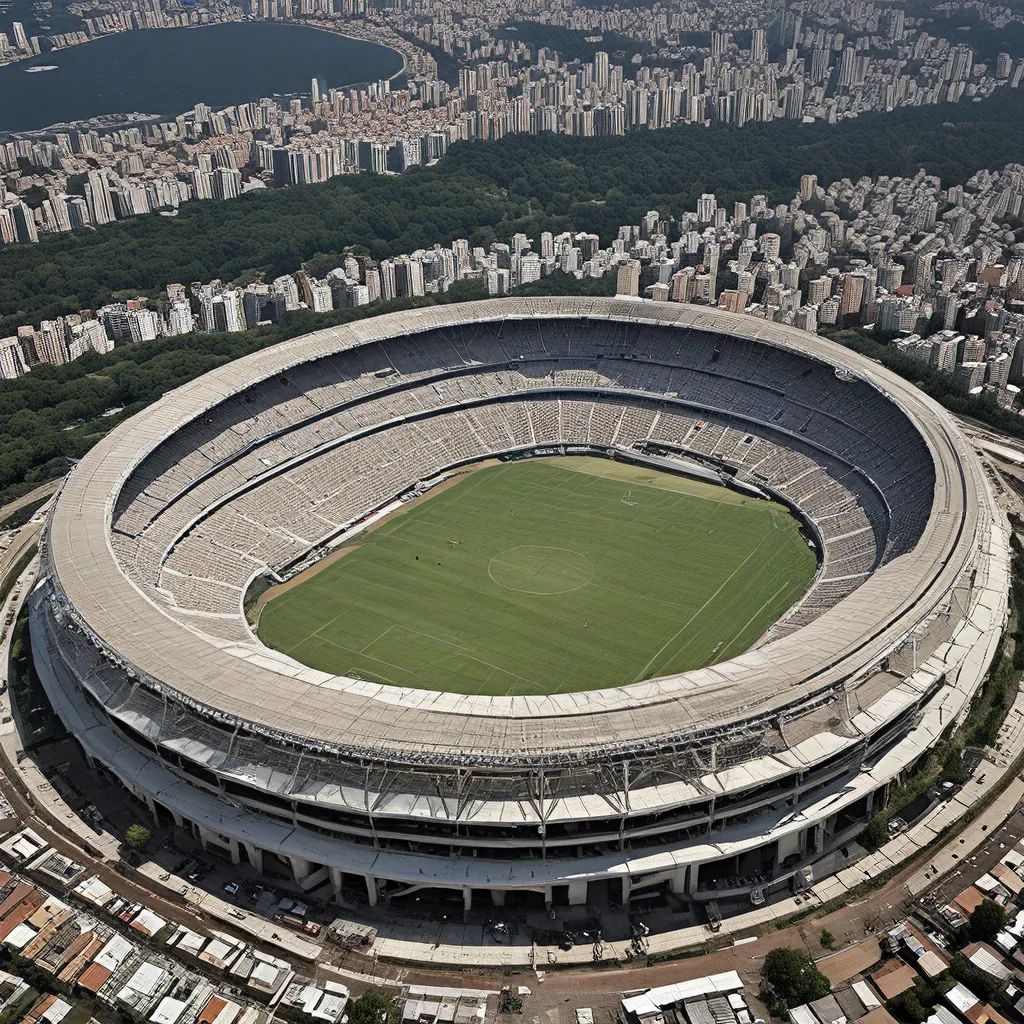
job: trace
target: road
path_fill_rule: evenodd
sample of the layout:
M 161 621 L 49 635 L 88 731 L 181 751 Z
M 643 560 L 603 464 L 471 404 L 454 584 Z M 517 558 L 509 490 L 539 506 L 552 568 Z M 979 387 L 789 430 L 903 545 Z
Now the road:
M 355 975 L 388 975 L 401 983 L 466 988 L 499 989 L 513 979 L 534 989 L 526 1010 L 531 1015 L 546 1011 L 551 1024 L 559 1024 L 555 1012 L 567 1005 L 592 1005 L 608 1012 L 616 1004 L 622 993 L 735 969 L 751 991 L 756 993 L 761 961 L 771 949 L 781 946 L 802 946 L 813 956 L 822 956 L 820 934 L 825 928 L 834 934 L 838 948 L 858 943 L 904 916 L 909 900 L 906 882 L 926 863 L 918 857 L 876 891 L 823 917 L 812 917 L 768 933 L 753 942 L 649 967 L 634 965 L 545 970 L 542 983 L 527 967 L 505 972 L 497 969 L 439 970 L 419 967 L 378 965 L 354 950 L 332 962 Z M 15 753 L 17 736 L 8 736 L 0 749 L 0 790 L 24 823 L 31 826 L 58 851 L 82 863 L 123 896 L 152 907 L 158 914 L 208 935 L 211 928 L 234 931 L 229 922 L 196 913 L 182 902 L 165 898 L 114 869 L 111 863 L 81 848 L 79 838 L 30 798 Z M 942 880 L 935 891 L 943 902 L 949 899 L 994 864 L 1024 833 L 1024 815 L 1018 807 L 979 849 Z M 30 546 L 38 532 L 38 524 L 28 524 L 18 533 L 25 543 L 0 555 L 0 575 Z M 0 519 L 7 514 L 56 489 L 56 481 L 0 509 Z M 27 592 L 33 566 L 17 582 L 19 604 Z M 9 636 L 0 643 L 0 662 L 6 675 Z M 5 596 L 0 615 L 11 601 Z M 947 847 L 959 841 L 953 835 Z M 249 942 L 252 935 L 238 933 Z

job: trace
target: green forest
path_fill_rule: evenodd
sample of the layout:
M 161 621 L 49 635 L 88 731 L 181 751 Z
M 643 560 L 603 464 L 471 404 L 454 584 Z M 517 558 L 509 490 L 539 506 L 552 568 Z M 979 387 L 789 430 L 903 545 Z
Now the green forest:
M 682 126 L 658 132 L 638 131 L 624 137 L 583 138 L 552 135 L 516 135 L 491 143 L 459 143 L 435 165 L 397 176 L 359 175 L 335 178 L 325 184 L 251 193 L 229 202 L 190 202 L 173 218 L 152 215 L 0 249 L 0 338 L 13 333 L 17 326 L 105 303 L 115 296 L 156 293 L 168 283 L 234 279 L 246 272 L 286 273 L 316 253 L 338 253 L 359 244 L 377 259 L 465 236 L 477 245 L 521 231 L 533 236 L 545 229 L 595 232 L 608 244 L 621 224 L 634 223 L 650 208 L 672 217 L 692 208 L 701 192 L 714 191 L 723 202 L 765 192 L 776 202 L 793 197 L 802 173 L 815 173 L 822 182 L 865 175 L 913 173 L 922 166 L 947 182 L 963 181 L 980 167 L 995 168 L 1024 159 L 1024 91 L 1004 89 L 986 102 L 902 109 L 888 114 L 868 114 L 833 125 L 782 121 L 744 126 Z

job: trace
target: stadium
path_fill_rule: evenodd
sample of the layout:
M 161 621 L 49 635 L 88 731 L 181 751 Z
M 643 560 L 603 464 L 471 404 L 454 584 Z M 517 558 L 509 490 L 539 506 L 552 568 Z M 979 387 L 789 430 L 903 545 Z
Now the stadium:
M 1009 536 L 980 464 L 945 411 L 907 382 L 855 353 L 786 326 L 694 306 L 620 299 L 506 298 L 390 313 L 285 342 L 209 372 L 110 432 L 70 473 L 49 515 L 30 612 L 33 660 L 51 703 L 92 764 L 105 770 L 162 823 L 172 821 L 218 855 L 344 898 L 398 906 L 415 894 L 459 899 L 464 906 L 619 904 L 661 890 L 690 902 L 769 897 L 833 866 L 889 792 L 965 716 L 994 656 L 1007 615 Z M 356 645 L 330 662 L 331 601 L 349 601 L 333 618 L 355 631 L 372 592 L 382 636 L 414 596 L 418 614 L 483 615 L 494 592 L 519 613 L 480 627 L 470 645 L 448 636 L 393 643 L 376 661 Z M 562 495 L 593 486 L 603 517 L 574 530 L 575 503 L 558 531 L 543 519 L 556 483 Z M 688 542 L 705 560 L 690 574 L 673 561 L 684 542 L 661 544 L 659 530 L 684 530 L 717 494 L 709 526 Z M 438 593 L 427 586 L 427 551 L 438 572 L 489 573 L 495 585 L 460 603 L 461 581 Z M 256 594 L 287 582 L 263 613 L 288 643 L 265 644 L 249 619 Z M 495 671 L 517 672 L 507 659 L 474 676 L 482 651 L 536 662 L 520 683 L 492 685 Z M 678 616 L 691 589 L 714 613 L 697 643 Z M 564 643 L 579 671 L 545 676 L 538 654 Z M 612 576 L 644 557 L 629 591 L 608 605 Z M 773 538 L 788 539 L 772 580 L 757 575 Z M 401 562 L 403 584 L 375 593 L 388 559 Z M 317 644 L 304 645 L 294 620 L 317 615 Z M 618 535 L 632 524 L 651 539 L 630 548 Z M 342 574 L 315 599 L 299 599 L 333 571 Z M 538 550 L 511 559 L 535 530 Z M 545 487 L 543 502 L 528 499 L 534 477 Z M 612 477 L 558 471 L 583 465 Z M 308 579 L 354 540 L 352 552 Z M 442 640 L 457 657 L 435 656 Z

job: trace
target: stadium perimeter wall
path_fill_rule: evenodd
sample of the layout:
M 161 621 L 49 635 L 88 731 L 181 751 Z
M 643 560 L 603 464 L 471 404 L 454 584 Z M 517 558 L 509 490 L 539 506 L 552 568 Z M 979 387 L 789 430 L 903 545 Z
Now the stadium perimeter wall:
M 467 911 L 483 891 L 499 905 L 510 891 L 534 892 L 546 901 L 587 902 L 593 882 L 610 883 L 620 899 L 662 884 L 695 901 L 737 895 L 733 881 L 753 859 L 771 874 L 766 889 L 785 888 L 800 872 L 844 844 L 884 800 L 888 787 L 908 770 L 964 715 L 987 670 L 1005 622 L 1009 569 L 1008 533 L 981 469 L 946 414 L 913 389 L 864 360 L 797 332 L 755 321 L 645 303 L 559 301 L 543 303 L 480 303 L 447 312 L 448 323 L 472 323 L 474 317 L 598 316 L 625 323 L 653 322 L 670 329 L 692 327 L 803 352 L 870 381 L 919 425 L 944 479 L 959 474 L 965 499 L 958 509 L 947 494 L 937 495 L 931 523 L 948 546 L 933 590 L 911 618 L 887 622 L 885 642 L 866 650 L 860 669 L 848 662 L 833 698 L 841 702 L 843 689 L 890 670 L 886 663 L 942 620 L 941 639 L 921 661 L 893 675 L 872 705 L 849 717 L 850 734 L 833 743 L 823 734 L 792 737 L 774 758 L 787 764 L 793 787 L 783 801 L 752 803 L 746 819 L 715 827 L 714 798 L 747 788 L 757 759 L 683 782 L 713 804 L 704 833 L 667 828 L 663 840 L 638 850 L 620 840 L 608 853 L 577 855 L 565 845 L 529 859 L 500 858 L 479 836 L 451 842 L 444 856 L 363 837 L 312 829 L 293 804 L 290 814 L 228 799 L 222 787 L 205 785 L 123 730 L 95 695 L 90 679 L 96 673 L 132 671 L 139 650 L 111 647 L 102 635 L 83 632 L 102 615 L 63 589 L 69 551 L 63 539 L 46 545 L 47 568 L 31 599 L 33 653 L 48 697 L 89 758 L 103 765 L 160 820 L 170 819 L 234 860 L 290 871 L 298 881 L 325 871 L 336 893 L 361 889 L 371 904 L 427 887 L 460 890 Z M 129 464 L 109 466 L 110 478 L 95 477 L 96 460 L 88 459 L 73 473 L 72 489 L 82 496 L 89 530 L 108 530 L 112 489 L 126 478 Z M 625 778 L 624 805 L 603 814 L 624 822 L 632 816 L 628 775 L 617 751 L 611 775 Z M 437 319 L 411 325 L 400 317 L 379 317 L 373 328 L 380 334 L 437 325 Z M 575 820 L 584 829 L 601 815 L 592 809 L 610 796 L 596 791 L 593 800 L 582 800 Z M 192 392 L 203 406 L 220 385 L 203 378 Z M 625 690 L 602 698 L 611 706 L 628 705 L 636 698 Z M 253 366 L 253 376 L 273 368 L 274 352 Z M 302 353 L 287 342 L 276 357 L 292 361 Z M 544 834 L 542 775 L 536 829 Z M 250 656 L 240 665 L 239 682 L 257 666 Z M 819 670 L 822 652 L 808 658 L 808 671 Z M 55 516 L 76 512 L 70 499 Z M 764 674 L 764 662 L 751 669 L 751 679 Z M 336 336 L 309 344 L 339 344 Z M 419 816 L 410 800 L 410 823 Z M 742 679 L 743 658 L 733 662 Z M 178 697 L 168 688 L 164 702 Z M 666 802 L 680 804 L 680 792 Z M 180 394 L 160 404 L 180 402 Z

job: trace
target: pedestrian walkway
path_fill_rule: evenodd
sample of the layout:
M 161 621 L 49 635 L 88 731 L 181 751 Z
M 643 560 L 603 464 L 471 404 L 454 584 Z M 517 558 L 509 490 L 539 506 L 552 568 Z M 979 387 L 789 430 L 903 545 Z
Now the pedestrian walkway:
M 859 887 L 905 865 L 1002 784 L 1024 749 L 1024 693 L 1019 693 L 993 747 L 964 788 L 951 799 L 937 805 L 913 827 L 848 868 L 819 881 L 811 890 L 724 920 L 716 936 L 702 925 L 653 934 L 647 937 L 647 954 L 657 955 L 700 946 L 712 939 L 746 936 L 769 930 L 785 919 L 848 898 Z M 506 943 L 494 941 L 478 925 L 397 919 L 382 926 L 370 950 L 361 951 L 370 957 L 435 967 L 462 968 L 535 968 L 541 972 L 551 965 L 587 965 L 595 960 L 595 949 L 589 943 L 571 948 L 536 947 L 525 939 Z M 159 892 L 166 892 L 183 901 L 184 909 L 243 933 L 298 960 L 315 961 L 323 947 L 260 916 L 250 914 L 170 873 L 160 865 L 149 861 L 138 868 L 138 875 Z M 0 747 L 21 787 L 29 793 L 43 820 L 57 825 L 92 857 L 109 864 L 119 862 L 119 839 L 107 832 L 97 833 L 67 806 L 30 755 L 23 754 L 14 722 L 0 724 Z M 939 878 L 956 868 L 1024 798 L 1024 783 L 1016 777 L 985 811 L 929 858 L 905 883 L 906 894 L 915 896 L 933 887 Z M 623 941 L 602 943 L 599 959 L 626 962 L 631 944 Z M 10 716 L 10 692 L 0 693 L 0 719 Z M 0 672 L 6 673 L 10 636 L 0 646 Z M 19 580 L 22 599 L 35 570 L 34 563 Z
M 762 932 L 790 916 L 850 898 L 853 891 L 869 882 L 908 864 L 975 806 L 1006 782 L 1006 776 L 1024 751 L 1024 691 L 1019 692 L 994 745 L 964 788 L 951 799 L 941 802 L 911 828 L 851 866 L 818 882 L 810 891 L 723 920 L 720 931 L 715 936 L 703 925 L 649 935 L 648 954 L 656 955 L 699 946 L 714 938 L 746 936 Z M 549 963 L 586 965 L 594 960 L 591 946 L 582 946 L 567 950 L 543 948 L 536 952 L 528 944 L 481 946 L 478 929 L 468 946 L 453 933 L 453 926 L 445 927 L 442 941 L 427 942 L 388 934 L 379 936 L 372 951 L 383 958 L 441 966 L 491 965 L 496 967 L 535 966 L 541 970 Z M 1014 777 L 1001 795 L 944 846 L 933 851 L 928 860 L 905 884 L 906 895 L 915 896 L 933 887 L 938 879 L 957 867 L 967 855 L 974 851 L 1024 798 L 1024 782 Z M 627 942 L 605 944 L 603 959 L 626 959 Z

